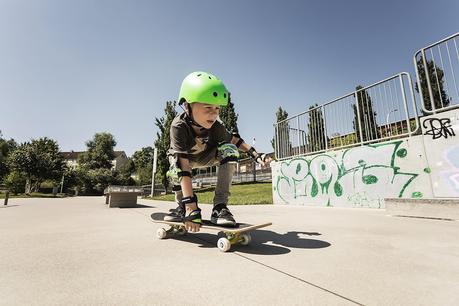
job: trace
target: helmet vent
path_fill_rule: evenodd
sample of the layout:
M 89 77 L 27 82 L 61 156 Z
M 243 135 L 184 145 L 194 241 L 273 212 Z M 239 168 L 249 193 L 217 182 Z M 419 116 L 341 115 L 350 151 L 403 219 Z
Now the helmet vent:
M 209 76 L 208 77 L 209 79 L 213 79 Z
M 213 92 L 213 96 L 216 97 L 218 96 L 218 93 L 217 92 Z
M 224 94 L 224 98 L 228 97 L 227 96 L 225 92 Z
M 199 74 L 197 75 L 198 77 L 202 75 L 203 74 Z

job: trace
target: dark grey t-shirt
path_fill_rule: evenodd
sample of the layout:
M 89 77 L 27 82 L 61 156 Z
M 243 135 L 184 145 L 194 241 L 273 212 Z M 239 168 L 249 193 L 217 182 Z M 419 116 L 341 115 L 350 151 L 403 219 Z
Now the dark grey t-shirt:
M 226 129 L 223 123 L 219 119 L 215 122 L 206 135 L 200 136 L 196 135 L 191 125 L 186 119 L 187 113 L 182 113 L 174 118 L 171 125 L 170 132 L 170 144 L 169 155 L 182 154 L 186 154 L 191 161 L 197 161 L 202 160 L 203 157 L 212 154 L 216 154 L 216 149 L 219 143 L 223 142 L 227 143 L 231 141 L 232 137 L 231 133 Z

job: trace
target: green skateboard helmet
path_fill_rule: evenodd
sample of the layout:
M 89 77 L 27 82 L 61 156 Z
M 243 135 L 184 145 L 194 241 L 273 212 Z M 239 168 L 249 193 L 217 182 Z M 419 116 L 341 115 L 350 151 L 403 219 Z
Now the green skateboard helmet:
M 228 91 L 222 81 L 215 76 L 207 72 L 197 71 L 198 72 L 193 72 L 186 76 L 182 83 L 179 96 L 179 103 L 187 102 L 191 104 L 197 102 L 214 105 L 223 106 L 227 106 L 229 95 Z

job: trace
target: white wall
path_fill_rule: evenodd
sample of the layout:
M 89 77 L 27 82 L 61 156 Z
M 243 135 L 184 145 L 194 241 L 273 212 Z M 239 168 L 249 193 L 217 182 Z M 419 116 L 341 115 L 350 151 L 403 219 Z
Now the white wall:
M 430 177 L 433 188 L 434 196 L 440 198 L 459 197 L 459 109 L 434 115 L 421 119 L 424 138 L 426 156 L 429 164 L 432 171 Z
M 383 199 L 388 197 L 407 198 L 459 197 L 459 110 L 452 110 L 441 114 L 424 117 L 421 121 L 422 135 L 375 144 L 328 152 L 310 156 L 294 158 L 272 164 L 272 180 L 273 198 L 275 204 L 293 204 L 317 206 L 356 207 L 367 207 L 384 208 L 384 203 Z

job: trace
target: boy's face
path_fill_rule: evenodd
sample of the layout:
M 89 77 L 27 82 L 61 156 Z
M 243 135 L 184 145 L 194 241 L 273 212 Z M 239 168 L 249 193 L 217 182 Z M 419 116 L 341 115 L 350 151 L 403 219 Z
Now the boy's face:
M 193 118 L 198 124 L 207 129 L 210 129 L 217 119 L 219 115 L 220 110 L 219 106 L 196 102 L 189 105 L 192 109 Z

